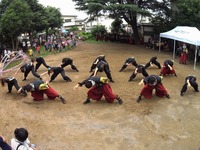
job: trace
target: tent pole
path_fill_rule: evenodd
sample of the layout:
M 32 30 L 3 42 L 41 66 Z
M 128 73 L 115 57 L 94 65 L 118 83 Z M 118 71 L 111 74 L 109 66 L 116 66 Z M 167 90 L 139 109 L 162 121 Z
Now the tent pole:
M 195 54 L 194 67 L 194 71 L 196 66 L 197 53 L 197 44 L 196 46 Z
M 175 50 L 176 44 L 176 40 L 174 40 L 174 45 L 173 56 L 173 60 L 175 57 Z
M 161 49 L 161 37 L 159 35 L 159 53 Z

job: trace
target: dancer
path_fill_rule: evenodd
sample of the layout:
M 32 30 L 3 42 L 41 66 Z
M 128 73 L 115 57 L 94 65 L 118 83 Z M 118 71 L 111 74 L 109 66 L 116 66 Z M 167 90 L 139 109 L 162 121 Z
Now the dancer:
M 21 67 L 20 68 L 21 72 L 24 73 L 24 77 L 22 81 L 25 81 L 27 77 L 30 72 L 31 71 L 34 76 L 40 79 L 41 79 L 40 75 L 39 75 L 35 72 L 34 65 L 35 60 L 33 59 L 32 58 L 30 63 L 27 63 Z
M 120 72 L 126 68 L 128 66 L 132 64 L 133 66 L 137 67 L 138 65 L 134 57 L 131 57 L 127 59 L 126 60 L 125 62 L 119 71 Z
M 32 99 L 36 101 L 40 101 L 44 100 L 44 94 L 46 94 L 48 98 L 49 99 L 51 100 L 56 98 L 57 97 L 61 100 L 64 105 L 66 102 L 67 101 L 52 88 L 49 86 L 48 82 L 45 83 L 41 80 L 36 80 L 32 82 L 31 82 L 24 86 L 19 89 L 18 91 L 21 92 L 21 90 L 23 90 L 27 92 L 31 92 L 31 96 L 35 99 Z
M 80 83 L 79 83 L 73 88 L 76 89 L 79 87 L 83 87 L 81 86 L 86 85 L 84 86 L 90 90 L 87 93 L 88 96 L 86 100 L 83 104 L 87 104 L 91 102 L 90 99 L 97 100 L 97 101 L 101 100 L 101 99 L 103 95 L 108 103 L 114 103 L 112 102 L 116 99 L 120 105 L 123 103 L 123 102 L 119 96 L 113 93 L 111 87 L 108 82 L 109 82 L 108 78 L 104 77 L 89 77 L 89 78 Z
M 12 87 L 14 86 L 16 88 L 17 92 L 20 88 L 18 84 L 18 82 L 15 77 L 4 77 L 6 78 L 2 78 L 1 81 L 2 86 L 6 85 L 4 84 L 7 83 L 8 87 L 8 92 L 6 93 L 11 93 L 12 91 Z M 27 95 L 26 91 L 22 90 L 21 90 L 20 94 L 21 92 L 25 97 Z
M 106 62 L 105 55 L 99 55 L 95 60 L 92 65 L 90 71 L 91 72 L 95 69 L 98 63 L 98 62 L 103 61 L 107 63 L 109 69 L 109 66 L 107 60 Z
M 65 80 L 69 82 L 73 82 L 72 81 L 69 77 L 65 75 L 65 72 L 63 68 L 61 67 L 51 67 L 53 68 L 48 68 L 48 71 L 43 73 L 43 74 L 40 75 L 42 76 L 48 73 L 49 77 L 51 73 L 53 73 L 50 78 L 50 81 L 48 82 L 52 82 L 60 73 L 64 80 Z
M 143 81 L 144 82 L 144 86 L 141 92 L 140 91 L 140 96 L 138 97 L 137 102 L 138 103 L 142 100 L 142 96 L 143 96 L 148 99 L 151 99 L 152 97 L 152 93 L 154 88 L 155 89 L 155 93 L 158 97 L 162 97 L 166 96 L 169 100 L 170 98 L 170 97 L 167 91 L 161 82 L 162 78 L 162 77 L 155 75 L 151 75 L 149 76 L 144 78 L 140 83 L 140 85 Z
M 152 57 L 149 62 L 145 65 L 145 69 L 146 69 L 151 66 L 153 67 L 155 65 L 159 68 L 157 69 L 161 69 L 161 65 L 160 64 L 157 60 L 157 59 L 156 55 L 155 57 Z
M 73 64 L 73 60 L 71 58 L 65 57 L 67 58 L 63 58 L 62 61 L 61 65 L 59 65 L 63 68 L 67 66 L 67 65 L 71 65 L 71 68 L 76 71 L 79 72 L 79 71 L 75 65 Z
M 46 64 L 46 63 L 43 57 L 41 56 L 37 56 L 39 57 L 36 57 L 35 61 L 37 62 L 35 67 L 35 71 L 36 73 L 42 63 L 47 69 L 51 67 L 50 66 Z
M 11 150 L 11 148 L 9 144 L 7 143 L 5 138 L 1 135 L 0 136 L 0 148 L 3 150 Z
M 28 138 L 29 133 L 28 132 L 25 128 L 16 128 L 14 132 L 15 138 L 12 138 L 11 140 L 11 144 L 12 150 L 39 150 L 36 146 L 35 144 L 31 144 Z
M 196 81 L 196 77 L 193 75 L 189 75 L 185 78 L 185 82 L 181 90 L 181 91 L 180 95 L 183 96 L 187 90 L 187 86 L 188 87 L 192 86 L 196 92 L 199 92 L 198 87 L 198 85 Z
M 184 42 L 183 47 L 183 49 L 181 55 L 180 54 L 180 59 L 179 63 L 181 64 L 185 64 L 186 65 L 187 58 L 188 52 L 188 50 Z
M 163 76 L 170 75 L 171 75 L 171 74 L 176 76 L 177 78 L 177 75 L 176 74 L 173 66 L 174 62 L 173 60 L 165 60 L 160 73 L 160 77 L 162 74 Z
M 148 76 L 148 74 L 146 70 L 144 65 L 140 64 L 142 65 L 137 65 L 136 69 L 134 71 L 131 76 L 130 75 L 129 82 L 130 82 L 135 78 L 138 73 L 142 73 L 143 76 L 146 77 Z
M 107 63 L 103 61 L 102 61 L 98 62 L 98 63 L 95 69 L 95 71 L 90 75 L 92 76 L 96 76 L 98 72 L 103 72 L 104 71 L 105 72 L 107 76 L 111 83 L 112 81 L 114 83 L 113 79 L 112 79 L 110 71 Z

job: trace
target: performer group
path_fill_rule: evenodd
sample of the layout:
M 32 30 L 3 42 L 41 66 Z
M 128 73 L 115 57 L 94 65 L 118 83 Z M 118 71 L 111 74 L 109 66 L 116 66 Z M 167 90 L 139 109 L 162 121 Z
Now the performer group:
M 30 71 L 37 79 L 26 84 L 20 87 L 17 80 L 14 76 L 1 77 L 1 83 L 3 87 L 7 82 L 8 89 L 8 93 L 12 93 L 12 87 L 14 86 L 18 94 L 25 95 L 26 97 L 29 91 L 34 101 L 40 101 L 44 100 L 44 93 L 50 101 L 52 99 L 59 98 L 64 105 L 66 103 L 66 99 L 53 88 L 50 84 L 60 74 L 64 80 L 68 82 L 72 82 L 72 79 L 66 75 L 64 68 L 70 64 L 72 70 L 79 72 L 79 70 L 74 64 L 72 58 L 66 57 L 62 59 L 61 63 L 56 66 L 51 66 L 46 63 L 44 57 L 39 56 L 35 58 L 32 57 L 30 62 L 28 62 L 19 68 L 16 74 L 20 69 L 24 76 L 23 81 L 27 80 Z M 132 72 L 129 78 L 129 82 L 134 80 L 138 74 L 142 74 L 143 78 L 139 84 L 139 85 L 143 84 L 143 87 L 136 100 L 137 104 L 141 102 L 143 96 L 146 99 L 152 99 L 153 92 L 155 89 L 155 95 L 159 97 L 165 97 L 170 100 L 170 95 L 165 87 L 162 82 L 163 77 L 170 75 L 177 77 L 174 67 L 174 61 L 169 59 L 164 60 L 162 67 L 156 55 L 149 59 L 146 64 L 140 64 L 137 62 L 135 57 L 131 56 L 126 59 L 121 68 L 118 69 L 120 73 L 130 65 L 132 65 Z M 89 89 L 87 93 L 87 97 L 83 104 L 87 104 L 91 103 L 91 99 L 98 101 L 104 97 L 108 103 L 112 103 L 116 100 L 120 105 L 123 104 L 123 100 L 119 95 L 112 91 L 112 86 L 108 83 L 111 82 L 115 85 L 113 80 L 108 62 L 104 54 L 97 56 L 89 69 L 90 74 L 88 76 L 84 81 L 78 82 L 78 84 L 74 86 L 74 90 L 85 85 L 85 87 Z M 199 92 L 198 86 L 197 79 L 195 75 L 188 75 L 185 80 L 181 90 L 180 88 L 180 94 L 181 96 L 185 95 L 188 87 L 192 86 L 195 92 Z M 161 69 L 159 75 L 153 74 L 149 74 L 147 70 L 150 67 Z M 38 70 L 42 64 L 47 70 L 43 73 L 38 75 Z M 43 81 L 43 76 L 49 75 L 49 81 Z M 106 76 L 98 76 L 98 72 L 104 72 Z M 186 64 L 185 61 L 185 55 L 184 59 L 180 58 L 180 63 Z M 185 51 L 183 49 L 183 53 L 187 53 Z

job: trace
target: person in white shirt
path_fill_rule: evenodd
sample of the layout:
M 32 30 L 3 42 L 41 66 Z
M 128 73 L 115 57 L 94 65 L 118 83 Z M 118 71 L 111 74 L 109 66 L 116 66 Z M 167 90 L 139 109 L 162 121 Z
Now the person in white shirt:
M 12 150 L 40 150 L 34 145 L 36 144 L 31 144 L 28 138 L 28 131 L 24 128 L 16 128 L 14 132 L 15 138 L 12 138 L 11 140 L 11 144 Z

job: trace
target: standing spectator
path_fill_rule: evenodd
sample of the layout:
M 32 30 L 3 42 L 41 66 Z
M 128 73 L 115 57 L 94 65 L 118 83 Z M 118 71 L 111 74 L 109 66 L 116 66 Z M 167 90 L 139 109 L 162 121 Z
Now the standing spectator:
M 38 44 L 36 48 L 37 53 L 40 54 L 40 45 Z
M 87 104 L 90 103 L 90 98 L 97 101 L 101 100 L 101 99 L 103 95 L 108 103 L 114 103 L 112 102 L 116 99 L 120 105 L 123 103 L 122 99 L 117 95 L 113 93 L 111 88 L 109 84 L 107 83 L 109 82 L 108 78 L 104 77 L 89 77 L 89 78 L 80 83 L 79 83 L 73 88 L 75 89 L 79 87 L 82 87 L 82 85 L 86 85 L 84 86 L 90 90 L 87 93 L 88 96 L 86 100 L 83 104 Z
M 127 66 L 132 65 L 136 67 L 138 66 L 138 65 L 134 57 L 131 57 L 127 58 L 125 62 L 119 71 L 120 72 L 126 68 Z
M 177 76 L 174 69 L 173 64 L 174 66 L 174 61 L 172 60 L 165 60 L 160 73 L 160 77 L 162 74 L 164 76 L 169 75 L 173 75 Z
M 144 85 L 144 86 L 141 92 L 140 91 L 140 95 L 137 100 L 138 104 L 141 100 L 142 96 L 143 96 L 148 99 L 151 99 L 152 97 L 152 93 L 154 88 L 155 89 L 155 93 L 158 97 L 162 97 L 166 96 L 169 100 L 170 97 L 167 91 L 161 82 L 162 78 L 162 77 L 155 75 L 151 75 L 149 76 L 144 78 L 140 83 L 140 85 L 143 81 Z
M 0 148 L 3 150 L 11 150 L 11 148 L 9 144 L 7 144 L 6 140 L 1 134 L 0 137 Z
M 156 55 L 155 57 L 152 57 L 149 62 L 145 65 L 145 69 L 149 68 L 148 67 L 156 65 L 158 68 L 159 69 L 161 69 L 161 65 L 160 64 L 157 60 L 157 59 Z
M 188 87 L 192 86 L 196 92 L 199 92 L 198 87 L 198 85 L 196 81 L 196 77 L 193 75 L 189 75 L 185 78 L 185 82 L 181 90 L 181 91 L 180 95 L 183 96 L 187 90 L 187 86 Z
M 12 150 L 39 150 L 36 146 L 35 144 L 31 144 L 28 138 L 28 134 L 29 134 L 27 130 L 24 128 L 16 128 L 14 132 L 15 138 L 12 138 L 11 140 L 11 144 Z
M 143 76 L 146 77 L 148 76 L 148 74 L 146 70 L 144 65 L 140 64 L 139 66 L 138 64 L 136 68 L 130 77 L 129 82 L 133 80 L 136 76 L 138 73 L 142 73 Z
M 181 55 L 180 54 L 180 59 L 179 63 L 182 64 L 186 64 L 188 52 L 188 50 L 184 42 L 183 47 L 183 49 Z

